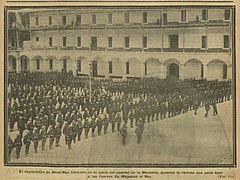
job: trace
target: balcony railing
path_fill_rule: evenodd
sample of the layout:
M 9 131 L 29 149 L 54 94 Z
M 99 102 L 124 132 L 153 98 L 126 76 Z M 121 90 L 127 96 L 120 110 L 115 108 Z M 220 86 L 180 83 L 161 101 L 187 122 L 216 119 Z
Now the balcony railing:
M 87 51 L 91 50 L 92 51 L 114 51 L 121 52 L 119 51 L 132 52 L 167 52 L 165 53 L 170 52 L 175 53 L 173 52 L 180 53 L 229 53 L 229 49 L 219 48 L 210 48 L 206 49 L 196 48 L 143 48 L 139 48 L 135 47 L 135 48 L 114 47 L 110 48 L 104 47 L 80 47 L 70 46 L 64 47 L 58 46 L 54 46 L 52 47 L 31 47 L 32 50 L 72 50 Z M 12 47 L 8 47 L 8 50 L 21 50 L 20 48 Z
M 163 21 L 165 22 L 157 21 L 156 19 L 156 22 L 142 23 L 132 23 L 126 24 L 122 23 L 108 24 L 86 24 L 74 23 L 66 25 L 56 25 L 36 26 L 31 26 L 31 30 L 63 30 L 82 29 L 112 29 L 131 28 L 154 28 L 167 27 L 171 28 L 178 27 L 193 27 L 212 26 L 225 26 L 229 25 L 230 21 L 218 20 L 201 21 L 200 20 L 181 22 L 169 22 Z

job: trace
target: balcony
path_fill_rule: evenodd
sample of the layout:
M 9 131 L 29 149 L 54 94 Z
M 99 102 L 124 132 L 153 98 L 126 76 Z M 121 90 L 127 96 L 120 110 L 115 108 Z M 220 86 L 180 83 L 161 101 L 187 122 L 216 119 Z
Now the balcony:
M 48 26 L 50 25 L 42 26 L 31 26 L 31 30 L 65 30 L 84 29 L 120 29 L 124 28 L 128 29 L 141 28 L 162 28 L 162 27 L 166 28 L 170 28 L 189 27 L 195 27 L 214 26 L 229 26 L 230 22 L 231 21 L 217 20 L 201 21 L 199 20 L 183 22 L 168 22 L 164 21 L 163 25 L 162 22 L 156 20 L 156 22 L 142 23 L 133 23 L 125 24 L 121 23 L 109 24 L 82 24 L 74 22 L 70 25 L 54 25 Z M 13 30 L 16 28 L 14 27 L 9 27 L 9 30 Z
M 51 47 L 32 47 L 29 49 L 34 50 L 61 50 L 65 51 L 69 50 L 84 51 L 96 51 L 101 52 L 105 51 L 114 52 L 124 52 L 122 51 L 129 52 L 141 52 L 152 53 L 150 52 L 157 53 L 198 53 L 196 54 L 203 53 L 225 53 L 229 53 L 229 49 L 217 48 L 210 48 L 206 50 L 205 49 L 197 48 L 143 48 L 145 49 L 134 47 L 130 48 L 116 47 L 111 48 L 103 47 L 82 47 L 68 46 L 66 47 L 55 46 Z M 11 51 L 23 50 L 20 48 L 12 47 L 8 47 L 8 50 Z

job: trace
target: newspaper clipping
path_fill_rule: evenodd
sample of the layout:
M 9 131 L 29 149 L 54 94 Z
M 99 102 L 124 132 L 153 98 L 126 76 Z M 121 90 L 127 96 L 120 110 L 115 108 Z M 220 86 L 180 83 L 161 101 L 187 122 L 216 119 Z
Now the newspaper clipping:
M 25 0 L 21 1 L 7 0 L 1 2 L 1 52 L 2 61 L 0 62 L 2 95 L 0 99 L 1 129 L 1 179 L 95 179 L 108 180 L 117 179 L 142 180 L 183 179 L 239 179 L 237 156 L 238 124 L 237 101 L 238 93 L 237 72 L 238 18 L 239 7 L 236 1 L 225 0 L 201 1 L 85 1 L 51 0 L 35 1 Z

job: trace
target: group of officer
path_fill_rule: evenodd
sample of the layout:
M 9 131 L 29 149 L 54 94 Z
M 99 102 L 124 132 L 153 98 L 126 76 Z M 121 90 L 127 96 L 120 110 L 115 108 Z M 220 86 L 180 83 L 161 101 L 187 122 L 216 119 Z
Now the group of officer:
M 136 127 L 137 142 L 140 143 L 143 131 L 143 124 L 173 116 L 193 110 L 197 115 L 197 109 L 208 104 L 216 108 L 216 104 L 231 99 L 231 82 L 227 81 L 221 82 L 217 81 L 208 81 L 205 79 L 198 80 L 192 79 L 183 80 L 173 79 L 163 79 L 153 78 L 118 80 L 108 79 L 92 79 L 92 91 L 90 96 L 88 77 L 75 77 L 71 74 L 67 73 L 51 72 L 46 73 L 42 72 L 28 73 L 17 73 L 9 74 L 8 87 L 8 116 L 10 132 L 14 131 L 14 127 L 17 123 L 18 135 L 13 141 L 9 135 L 8 144 L 9 160 L 10 160 L 12 149 L 16 147 L 16 157 L 20 157 L 21 148 L 24 143 L 25 147 L 25 155 L 28 156 L 31 144 L 33 142 L 34 152 L 37 153 L 40 140 L 44 152 L 47 139 L 49 139 L 49 149 L 52 149 L 55 141 L 55 147 L 59 147 L 60 138 L 63 133 L 68 150 L 72 149 L 71 144 L 81 140 L 83 132 L 86 139 L 89 137 L 89 131 L 92 137 L 111 132 L 119 131 L 122 134 L 124 146 L 127 135 L 126 130 L 128 123 L 131 128 Z M 218 113 L 215 110 L 214 114 Z

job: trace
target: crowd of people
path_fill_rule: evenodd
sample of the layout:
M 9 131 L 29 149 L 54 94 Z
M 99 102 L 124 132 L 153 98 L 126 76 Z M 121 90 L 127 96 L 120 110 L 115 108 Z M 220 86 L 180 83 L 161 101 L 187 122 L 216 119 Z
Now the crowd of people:
M 66 145 L 71 149 L 71 144 L 81 140 L 83 135 L 87 139 L 89 135 L 94 136 L 108 133 L 118 131 L 125 136 L 125 129 L 128 125 L 132 128 L 136 127 L 136 132 L 139 143 L 142 135 L 142 128 L 139 124 L 148 123 L 166 118 L 170 118 L 177 115 L 193 110 L 196 116 L 198 107 L 205 107 L 206 111 L 205 117 L 208 116 L 208 106 L 212 105 L 215 109 L 217 103 L 231 100 L 231 81 L 224 81 L 200 79 L 201 80 L 189 79 L 182 80 L 173 78 L 164 79 L 154 78 L 128 79 L 121 79 L 115 80 L 107 78 L 92 78 L 90 89 L 89 77 L 78 76 L 74 76 L 70 73 L 56 72 L 26 72 L 22 73 L 8 73 L 8 112 L 9 132 L 12 133 L 16 124 L 18 132 L 14 142 L 9 134 L 8 139 L 8 159 L 10 159 L 13 148 L 16 148 L 16 158 L 20 158 L 21 147 L 25 144 L 25 155 L 28 156 L 30 147 L 33 141 L 34 153 L 38 152 L 38 145 L 41 140 L 42 152 L 46 149 L 45 145 L 47 140 L 49 140 L 49 149 L 53 149 L 55 141 L 55 147 L 59 147 L 60 138 L 63 133 Z M 214 115 L 218 114 L 215 111 Z

